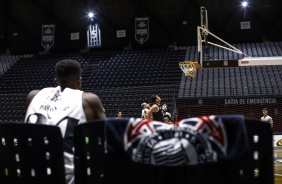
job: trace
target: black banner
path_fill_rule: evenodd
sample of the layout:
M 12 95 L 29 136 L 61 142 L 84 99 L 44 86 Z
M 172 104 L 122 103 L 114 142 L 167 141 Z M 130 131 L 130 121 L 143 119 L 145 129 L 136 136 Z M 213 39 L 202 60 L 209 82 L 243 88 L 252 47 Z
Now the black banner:
M 41 45 L 47 50 L 49 50 L 54 44 L 55 27 L 55 25 L 42 25 L 42 32 Z
M 149 19 L 148 17 L 146 18 L 135 18 L 135 39 L 141 44 L 143 44 L 149 37 Z

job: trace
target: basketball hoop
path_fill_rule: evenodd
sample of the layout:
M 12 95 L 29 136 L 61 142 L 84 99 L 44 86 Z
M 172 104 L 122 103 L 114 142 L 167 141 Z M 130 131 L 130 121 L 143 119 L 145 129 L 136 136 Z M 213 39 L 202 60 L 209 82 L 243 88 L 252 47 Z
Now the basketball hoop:
M 195 69 L 200 68 L 200 64 L 197 62 L 187 61 L 183 61 L 185 62 L 179 62 L 179 66 L 183 72 L 184 72 L 185 76 L 190 76 L 194 78 L 196 74 L 197 70 Z

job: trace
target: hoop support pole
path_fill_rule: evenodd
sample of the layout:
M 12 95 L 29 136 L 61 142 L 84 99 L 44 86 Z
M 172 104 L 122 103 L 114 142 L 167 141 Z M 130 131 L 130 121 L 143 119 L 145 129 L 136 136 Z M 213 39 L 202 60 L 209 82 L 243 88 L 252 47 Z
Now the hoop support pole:
M 247 57 L 251 57 L 250 56 L 244 53 L 240 50 L 233 46 L 217 36 L 212 33 L 205 28 L 201 27 L 198 26 L 198 31 L 206 32 L 207 33 L 220 41 L 232 48 L 232 49 L 222 46 L 221 46 L 217 44 L 211 43 L 213 42 L 207 42 L 210 44 L 215 46 L 220 47 L 224 49 L 225 49 L 241 54 Z M 200 41 L 203 42 L 203 40 Z
M 242 54 L 244 55 L 245 54 L 241 52 L 243 51 L 237 50 L 236 50 L 222 46 L 211 42 L 208 42 L 208 44 L 216 46 L 224 49 L 232 51 L 237 53 Z

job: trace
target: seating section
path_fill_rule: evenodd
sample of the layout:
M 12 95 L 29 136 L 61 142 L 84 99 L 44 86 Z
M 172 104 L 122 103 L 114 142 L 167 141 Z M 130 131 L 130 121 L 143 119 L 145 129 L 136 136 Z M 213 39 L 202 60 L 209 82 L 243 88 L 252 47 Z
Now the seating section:
M 38 55 L 30 58 L 21 58 L 11 67 L 5 73 L 0 79 L 0 93 L 4 94 L 8 94 L 27 93 L 34 89 L 40 89 L 47 86 L 53 86 L 54 84 L 53 82 L 55 74 L 54 73 L 55 64 L 58 60 L 65 59 L 76 59 L 81 62 L 82 66 L 84 66 L 84 58 L 80 57 L 79 53 L 73 54 L 74 53 L 63 54 Z
M 198 72 L 194 78 L 182 76 L 179 93 L 179 97 L 194 97 L 235 96 L 245 96 L 278 95 L 282 94 L 282 65 L 273 65 L 271 66 L 250 66 L 234 68 L 216 68 L 204 69 L 202 73 Z M 234 44 L 235 47 L 253 57 L 282 56 L 282 42 L 268 42 L 266 43 L 252 43 Z M 227 50 L 216 47 L 212 45 L 213 46 L 209 46 L 208 58 L 211 60 L 220 59 L 237 60 L 242 59 L 243 55 L 238 54 Z M 186 60 L 197 61 L 198 59 L 195 54 L 196 46 L 191 46 L 187 48 Z
M 186 60 L 194 61 L 198 60 L 197 46 L 184 46 L 171 48 L 165 47 L 139 48 L 133 48 L 129 50 L 115 49 L 97 49 L 87 52 L 56 53 L 35 55 L 19 56 L 15 57 L 7 69 L 0 78 L 1 110 L 0 115 L 0 121 L 18 121 L 23 120 L 26 108 L 25 99 L 28 92 L 34 89 L 40 89 L 47 86 L 53 86 L 54 72 L 54 66 L 56 62 L 62 59 L 74 59 L 80 61 L 83 71 L 83 90 L 97 93 L 101 99 L 108 117 L 115 117 L 120 110 L 125 117 L 140 117 L 141 111 L 140 106 L 142 102 L 150 102 L 149 99 L 152 93 L 161 95 L 162 103 L 168 104 L 168 111 L 173 114 L 176 113 L 175 99 L 180 98 L 215 97 L 246 96 L 273 96 L 282 94 L 282 65 L 272 66 L 258 66 L 234 68 L 224 68 L 204 69 L 202 73 L 198 70 L 195 78 L 185 76 L 179 67 L 178 62 Z M 234 44 L 234 46 L 251 56 L 281 56 L 282 52 L 282 42 L 268 42 L 264 43 L 250 43 Z M 212 46 L 209 46 L 209 59 L 239 59 L 243 57 L 242 55 Z M 4 56 L 2 58 L 13 58 L 13 56 Z
M 12 56 L 1 55 L 0 58 L 0 76 L 4 74 L 7 70 L 21 58 L 28 58 L 33 56 L 31 55 L 10 55 Z
M 55 76 L 54 71 L 54 67 L 56 62 L 63 59 L 73 59 L 78 60 L 81 64 L 83 72 L 83 90 L 97 93 L 100 97 L 106 110 L 107 116 L 116 116 L 118 111 L 122 111 L 124 116 L 132 116 L 139 117 L 141 113 L 140 106 L 142 102 L 149 102 L 150 95 L 154 93 L 159 94 L 163 97 L 163 102 L 168 104 L 169 109 L 173 101 L 173 98 L 177 92 L 170 93 L 169 90 L 178 90 L 181 74 L 180 70 L 178 66 L 178 62 L 184 60 L 186 50 L 163 47 L 155 48 L 143 48 L 128 50 L 120 50 L 116 49 L 110 50 L 97 50 L 89 52 L 59 53 L 36 55 L 29 58 L 21 58 L 0 77 L 0 93 L 4 98 L 11 97 L 10 101 L 9 99 L 3 101 L 1 121 L 20 121 L 24 116 L 25 108 L 25 99 L 28 92 L 34 89 L 40 89 L 47 86 L 54 86 L 53 81 Z M 18 99 L 14 96 L 19 96 L 21 103 L 19 106 L 15 104 Z M 21 107 L 21 113 L 15 113 L 13 109 L 17 109 Z M 13 96 L 8 96 L 11 94 L 16 94 Z
M 19 122 L 24 120 L 25 113 L 26 107 L 26 95 L 28 94 L 23 93 L 21 94 L 0 94 L 0 122 L 9 121 L 15 122 L 19 121 Z
M 112 87 L 145 86 L 156 85 L 171 84 L 179 81 L 181 74 L 176 72 L 179 71 L 178 62 L 183 60 L 185 55 L 185 50 L 175 50 L 172 48 L 167 48 L 161 47 L 159 48 L 147 48 L 127 50 L 122 50 L 115 52 L 108 57 L 103 59 L 98 62 L 91 59 L 88 60 L 90 66 L 92 66 L 92 74 L 91 78 L 87 84 L 87 89 L 93 89 L 103 87 Z M 93 58 L 95 56 L 90 56 Z
M 202 97 L 225 96 L 234 96 L 275 95 L 280 95 L 282 92 L 282 65 L 275 65 L 271 66 L 249 66 L 237 68 L 224 68 L 204 69 L 202 75 L 199 71 L 195 78 L 187 77 L 183 75 L 180 87 L 179 97 Z
M 116 117 L 118 112 L 120 111 L 123 113 L 123 117 L 141 117 L 141 103 L 145 102 L 150 103 L 150 96 L 153 94 L 159 94 L 162 100 L 162 103 L 166 103 L 168 106 L 168 111 L 172 113 L 175 108 L 174 99 L 178 92 L 179 85 L 175 84 L 170 85 L 165 85 L 145 86 L 137 87 L 139 86 L 127 87 L 112 88 L 96 90 L 96 89 L 93 90 L 100 98 L 106 111 L 107 117 Z

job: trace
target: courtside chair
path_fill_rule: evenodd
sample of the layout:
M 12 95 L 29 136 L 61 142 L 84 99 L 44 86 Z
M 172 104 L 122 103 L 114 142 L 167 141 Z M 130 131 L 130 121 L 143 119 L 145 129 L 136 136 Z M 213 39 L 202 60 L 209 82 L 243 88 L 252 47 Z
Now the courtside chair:
M 87 123 L 82 124 L 82 126 L 76 126 L 74 130 L 74 134 L 75 156 L 75 183 L 79 184 L 94 183 L 103 183 L 104 171 L 106 167 L 105 163 L 104 144 L 105 137 L 104 130 L 104 121 L 104 120 Z M 118 166 L 115 167 L 119 170 Z
M 0 124 L 0 183 L 3 184 L 65 184 L 64 160 L 63 153 L 63 141 L 61 132 L 59 127 L 55 126 L 20 123 L 9 123 L 5 122 Z
M 229 130 L 230 146 L 234 145 L 233 143 L 237 141 L 239 137 L 243 136 L 245 140 L 240 150 L 247 148 L 248 151 L 238 158 L 224 162 L 209 163 L 197 165 L 179 166 L 157 166 L 153 165 L 136 163 L 130 160 L 129 157 L 124 150 L 122 136 L 124 134 L 129 118 L 118 119 L 109 118 L 104 121 L 98 121 L 81 124 L 75 127 L 74 131 L 75 149 L 75 182 L 79 184 L 108 183 L 106 184 L 124 183 L 145 184 L 205 184 L 209 183 L 216 184 L 268 184 L 273 183 L 273 161 L 272 138 L 272 132 L 269 124 L 259 121 L 246 119 L 241 123 L 245 124 L 245 128 L 240 130 L 240 132 L 234 132 L 234 126 L 239 122 L 226 121 L 226 128 L 230 122 Z M 247 134 L 237 135 L 243 131 Z M 140 128 L 140 132 L 145 130 Z

